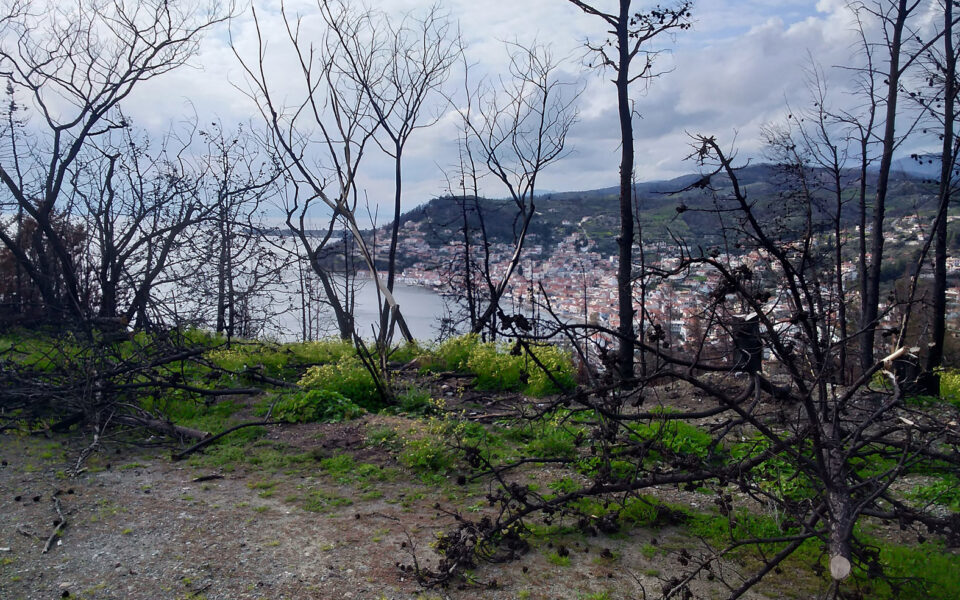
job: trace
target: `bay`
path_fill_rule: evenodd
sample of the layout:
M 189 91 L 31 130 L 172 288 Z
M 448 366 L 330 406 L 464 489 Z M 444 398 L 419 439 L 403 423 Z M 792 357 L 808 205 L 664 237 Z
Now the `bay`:
M 396 282 L 393 293 L 412 335 L 419 342 L 435 341 L 440 333 L 440 320 L 445 313 L 444 298 L 430 287 L 414 286 Z M 354 316 L 358 333 L 365 339 L 372 339 L 379 328 L 379 310 L 376 286 L 372 279 L 361 277 L 356 278 L 356 303 Z M 292 283 L 286 288 L 290 298 L 289 304 L 291 309 L 278 317 L 279 331 L 267 331 L 269 337 L 276 337 L 283 341 L 299 341 L 302 337 L 302 314 L 300 309 L 299 286 Z M 327 307 L 322 307 L 314 317 L 319 323 L 319 330 L 332 338 L 338 333 L 333 312 Z M 394 336 L 395 341 L 400 339 L 399 329 L 395 329 Z M 337 282 L 342 285 L 342 278 Z
M 444 313 L 443 297 L 431 288 L 395 283 L 393 293 L 402 314 L 414 338 L 419 341 L 434 341 L 440 333 L 440 320 Z M 374 328 L 379 329 L 379 319 L 376 286 L 372 280 L 359 279 L 361 286 L 357 294 L 357 304 L 355 312 L 355 319 L 360 333 L 364 338 L 373 337 Z M 395 340 L 400 338 L 399 330 L 395 330 Z

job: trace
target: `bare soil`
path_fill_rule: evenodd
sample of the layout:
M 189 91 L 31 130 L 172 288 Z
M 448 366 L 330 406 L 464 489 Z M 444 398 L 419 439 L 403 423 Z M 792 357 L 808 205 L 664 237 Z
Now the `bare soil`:
M 447 511 L 478 512 L 486 509 L 484 484 L 458 485 L 455 475 L 428 484 L 398 464 L 390 448 L 369 443 L 369 432 L 403 428 L 403 418 L 370 415 L 346 424 L 275 426 L 255 444 L 272 445 L 288 453 L 309 453 L 313 460 L 280 467 L 241 465 L 212 466 L 201 459 L 172 463 L 166 450 L 121 449 L 115 442 L 87 460 L 87 469 L 74 478 L 67 475 L 86 439 L 0 434 L 0 600 L 65 598 L 108 599 L 382 598 L 509 599 L 643 598 L 659 596 L 663 580 L 679 572 L 678 551 L 699 552 L 698 543 L 671 529 L 639 530 L 614 536 L 571 535 L 536 538 L 524 557 L 506 564 L 478 566 L 462 583 L 443 589 L 424 590 L 401 565 L 412 565 L 412 549 L 423 565 L 434 566 L 438 560 L 430 544 L 454 522 Z M 345 453 L 352 455 L 357 463 L 379 465 L 395 475 L 360 484 L 351 474 L 332 475 L 319 468 L 319 459 Z M 54 496 L 59 500 L 66 523 L 46 554 L 42 551 L 58 520 Z M 702 578 L 694 585 L 697 597 L 716 597 L 720 585 Z M 705 507 L 710 499 L 692 494 L 684 500 Z

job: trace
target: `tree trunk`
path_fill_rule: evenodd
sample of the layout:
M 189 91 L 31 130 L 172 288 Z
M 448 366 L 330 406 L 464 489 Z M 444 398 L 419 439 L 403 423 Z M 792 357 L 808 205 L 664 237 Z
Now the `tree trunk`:
M 624 380 L 632 379 L 634 374 L 634 351 L 635 347 L 633 321 L 634 314 L 632 288 L 632 249 L 634 234 L 634 227 L 632 207 L 632 189 L 634 158 L 634 146 L 632 122 L 632 108 L 629 96 L 629 81 L 630 49 L 629 26 L 631 0 L 620 0 L 620 12 L 616 33 L 618 41 L 619 64 L 616 82 L 618 102 L 618 110 L 621 135 L 620 193 L 620 208 L 621 230 L 617 240 L 619 249 L 617 278 L 620 345 L 617 360 L 619 375 Z
M 352 311 L 345 310 L 343 305 L 339 300 L 328 275 L 318 264 L 314 258 L 313 270 L 318 276 L 324 289 L 325 294 L 334 312 L 338 327 L 341 339 L 351 341 L 353 340 L 354 329 L 353 324 Z
M 945 314 L 946 310 L 946 286 L 947 278 L 946 269 L 947 247 L 947 215 L 951 194 L 954 159 L 954 125 L 956 94 L 956 62 L 952 34 L 952 11 L 953 3 L 948 1 L 944 5 L 944 58 L 945 62 L 944 121 L 938 211 L 935 222 L 935 240 L 932 338 L 926 366 L 928 385 L 928 393 L 939 395 L 939 378 L 933 375 L 936 369 L 942 365 L 946 332 Z
M 862 299 L 863 305 L 861 324 L 864 332 L 861 341 L 861 368 L 865 370 L 870 368 L 874 361 L 874 347 L 879 309 L 879 289 L 884 243 L 883 229 L 885 214 L 885 201 L 888 191 L 893 152 L 896 144 L 895 131 L 900 73 L 900 59 L 902 44 L 902 36 L 908 11 L 907 0 L 899 0 L 889 49 L 890 53 L 890 61 L 887 82 L 885 126 L 882 144 L 882 151 L 872 223 L 871 254 L 870 264 L 867 271 L 866 296 Z
M 227 244 L 226 233 L 223 228 L 224 224 L 222 220 L 219 226 L 219 250 L 217 276 L 217 304 L 216 331 L 220 333 L 224 332 L 226 328 L 226 321 L 227 303 L 226 296 L 227 260 Z
M 401 163 L 402 149 L 398 144 L 395 150 L 395 202 L 388 257 L 386 289 L 392 293 L 394 289 L 397 250 L 401 212 L 402 184 L 402 167 Z M 381 342 L 387 343 L 392 336 L 392 327 L 390 322 L 396 312 L 389 304 L 384 304 L 381 316 L 381 327 L 379 335 Z

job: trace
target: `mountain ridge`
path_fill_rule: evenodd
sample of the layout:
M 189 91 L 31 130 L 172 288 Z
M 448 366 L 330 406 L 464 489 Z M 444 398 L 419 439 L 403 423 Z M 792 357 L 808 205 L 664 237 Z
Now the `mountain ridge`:
M 723 209 L 732 193 L 729 178 L 721 174 L 706 180 L 702 174 L 692 173 L 669 179 L 634 184 L 640 227 L 645 241 L 673 242 L 675 236 L 702 244 L 714 244 L 723 241 L 718 222 L 722 214 L 730 226 L 735 223 Z M 619 232 L 619 187 L 612 186 L 590 190 L 546 193 L 535 197 L 536 214 L 529 225 L 529 244 L 550 247 L 578 229 L 594 242 L 599 253 L 616 254 L 616 238 Z M 401 229 L 415 221 L 428 244 L 435 247 L 462 237 L 464 215 L 471 230 L 477 231 L 481 225 L 480 212 L 491 243 L 511 243 L 518 229 L 513 202 L 508 199 L 440 196 L 401 215 Z M 784 229 L 787 236 L 792 225 L 803 223 L 802 204 L 790 202 L 797 187 L 786 168 L 768 163 L 756 163 L 737 170 L 739 184 L 761 220 Z M 925 214 L 934 210 L 936 183 L 919 173 L 914 175 L 901 167 L 891 172 L 891 183 L 886 212 L 890 218 L 916 213 Z M 856 223 L 855 184 L 859 173 L 851 169 L 842 174 L 845 183 L 843 221 L 846 228 Z M 815 220 L 819 228 L 831 227 L 836 198 L 822 190 L 815 194 Z M 827 176 L 824 170 L 808 169 L 808 182 Z M 872 199 L 875 173 L 871 172 L 868 182 L 868 199 Z

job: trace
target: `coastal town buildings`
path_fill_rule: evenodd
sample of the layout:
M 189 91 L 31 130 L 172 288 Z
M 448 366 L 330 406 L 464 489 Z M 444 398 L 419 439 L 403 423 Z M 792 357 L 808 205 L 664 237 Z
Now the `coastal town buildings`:
M 562 321 L 594 324 L 614 331 L 619 325 L 616 303 L 616 258 L 598 252 L 596 243 L 579 230 L 575 230 L 550 248 L 532 242 L 525 248 L 519 267 L 510 280 L 504 300 L 518 310 L 537 311 L 542 317 L 551 314 Z M 722 324 L 709 316 L 720 278 L 715 268 L 702 263 L 681 265 L 681 254 L 667 242 L 645 242 L 642 248 L 650 275 L 636 282 L 635 307 L 647 327 L 661 326 L 666 344 L 681 347 L 706 339 L 708 343 L 720 344 L 725 335 Z M 430 245 L 422 223 L 409 220 L 404 224 L 399 247 L 408 265 L 399 275 L 399 281 L 411 285 L 430 287 L 442 294 L 455 295 L 453 274 L 463 269 L 465 253 L 463 239 L 455 240 L 438 247 Z M 743 266 L 751 271 L 753 284 L 759 289 L 766 286 L 769 298 L 765 300 L 765 312 L 788 328 L 792 310 L 782 291 L 776 289 L 777 273 L 757 250 L 729 254 L 714 250 L 710 258 L 732 268 Z M 906 216 L 892 221 L 890 246 L 912 254 L 924 236 L 923 225 L 916 216 Z M 504 276 L 514 248 L 511 244 L 495 243 L 489 249 L 490 272 L 494 282 Z M 857 267 L 852 255 L 842 266 L 843 277 L 851 291 L 856 285 Z M 894 328 L 898 317 L 895 310 L 882 310 L 881 327 Z M 954 288 L 947 293 L 951 308 L 950 318 L 956 318 L 960 289 Z M 950 277 L 955 280 L 960 273 L 960 257 L 950 257 L 947 264 Z M 732 314 L 747 307 L 727 306 L 723 309 Z M 478 260 L 479 244 L 472 248 L 472 260 Z M 483 281 L 475 264 L 474 282 Z M 641 294 L 641 283 L 647 284 Z

